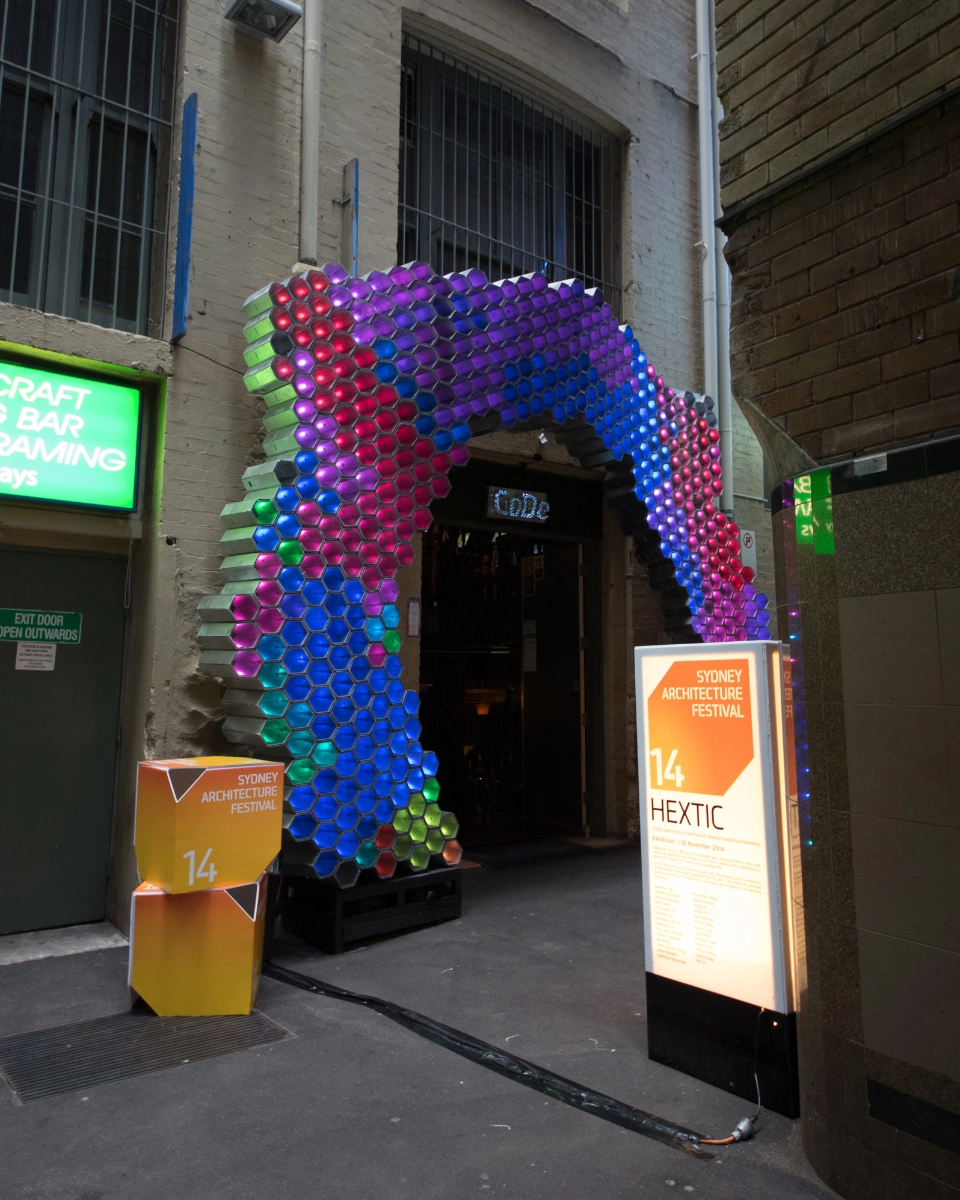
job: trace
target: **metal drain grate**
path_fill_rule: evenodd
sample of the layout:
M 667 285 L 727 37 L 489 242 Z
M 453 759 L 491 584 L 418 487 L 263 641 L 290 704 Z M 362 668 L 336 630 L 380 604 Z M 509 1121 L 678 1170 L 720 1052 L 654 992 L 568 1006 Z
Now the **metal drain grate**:
M 28 1101 L 68 1092 L 282 1040 L 294 1036 L 257 1011 L 247 1016 L 232 1016 L 161 1018 L 141 1008 L 79 1023 L 53 1027 L 0 1039 L 0 1070 L 21 1101 Z

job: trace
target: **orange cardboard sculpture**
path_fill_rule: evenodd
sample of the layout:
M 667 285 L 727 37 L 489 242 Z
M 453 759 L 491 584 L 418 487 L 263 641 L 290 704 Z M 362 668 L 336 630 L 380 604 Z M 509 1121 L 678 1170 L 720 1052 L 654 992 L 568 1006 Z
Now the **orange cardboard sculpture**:
M 159 1016 L 249 1014 L 256 996 L 260 978 L 267 877 L 264 873 L 256 883 L 192 893 L 170 894 L 146 882 L 136 889 L 132 896 L 130 985 Z
M 254 882 L 275 858 L 280 849 L 283 794 L 283 764 L 241 758 L 209 757 L 140 763 L 138 773 L 135 848 L 141 878 L 171 893 L 209 890 Z
M 267 877 L 264 872 L 280 849 L 284 771 L 280 764 L 240 758 L 210 757 L 140 763 L 138 774 L 135 846 L 142 883 L 132 894 L 129 979 L 131 987 L 161 1016 L 249 1014 L 258 989 L 264 933 Z

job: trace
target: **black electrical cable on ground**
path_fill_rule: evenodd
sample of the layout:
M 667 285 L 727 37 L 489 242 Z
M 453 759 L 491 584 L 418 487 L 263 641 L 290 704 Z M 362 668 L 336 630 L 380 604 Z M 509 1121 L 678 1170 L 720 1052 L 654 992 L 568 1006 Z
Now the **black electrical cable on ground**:
M 760 1018 L 767 1010 L 762 1007 L 758 1010 L 755 1026 L 755 1050 L 753 1064 L 753 1078 L 756 1090 L 757 1102 L 756 1110 L 752 1117 L 743 1118 L 737 1125 L 731 1135 L 721 1139 L 701 1139 L 701 1144 L 720 1146 L 727 1145 L 740 1140 L 745 1140 L 753 1135 L 762 1109 L 762 1101 L 758 1075 Z
M 709 1143 L 694 1131 L 681 1127 L 565 1078 L 453 1028 L 388 1001 L 352 992 L 268 961 L 263 964 L 263 974 L 275 980 L 318 995 L 343 1000 L 375 1011 L 423 1037 L 475 1063 L 564 1103 L 617 1125 L 701 1158 L 713 1158 L 711 1154 L 702 1148 L 702 1144 L 724 1144 L 745 1139 L 752 1134 L 755 1118 L 744 1118 L 729 1138 Z

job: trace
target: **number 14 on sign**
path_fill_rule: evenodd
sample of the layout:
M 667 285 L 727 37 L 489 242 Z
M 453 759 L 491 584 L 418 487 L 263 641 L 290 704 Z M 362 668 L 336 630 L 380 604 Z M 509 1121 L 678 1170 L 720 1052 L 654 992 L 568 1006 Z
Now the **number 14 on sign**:
M 185 853 L 182 857 L 189 860 L 189 885 L 193 886 L 197 879 L 205 879 L 212 885 L 216 877 L 217 872 L 213 863 L 209 861 L 212 851 L 211 847 L 205 852 L 198 868 L 196 866 L 196 851 L 191 850 Z
M 674 784 L 677 789 L 682 788 L 684 778 L 680 765 L 676 762 L 678 751 L 675 749 L 671 751 L 665 769 L 663 765 L 661 748 L 655 748 L 649 754 L 656 762 L 657 786 L 663 786 L 665 780 Z

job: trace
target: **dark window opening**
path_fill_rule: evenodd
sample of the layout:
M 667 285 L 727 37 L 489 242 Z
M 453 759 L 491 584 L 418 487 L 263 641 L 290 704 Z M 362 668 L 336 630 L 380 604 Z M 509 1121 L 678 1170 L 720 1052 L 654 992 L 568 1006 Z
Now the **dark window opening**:
M 0 299 L 134 332 L 160 336 L 162 329 L 174 61 L 176 46 L 177 0 L 0 0 Z
M 399 261 L 426 260 L 441 274 L 479 266 L 493 281 L 544 268 L 552 281 L 577 276 L 590 286 L 599 286 L 616 313 L 621 310 L 620 175 L 621 145 L 613 139 L 408 34 L 403 41 L 400 125 Z

